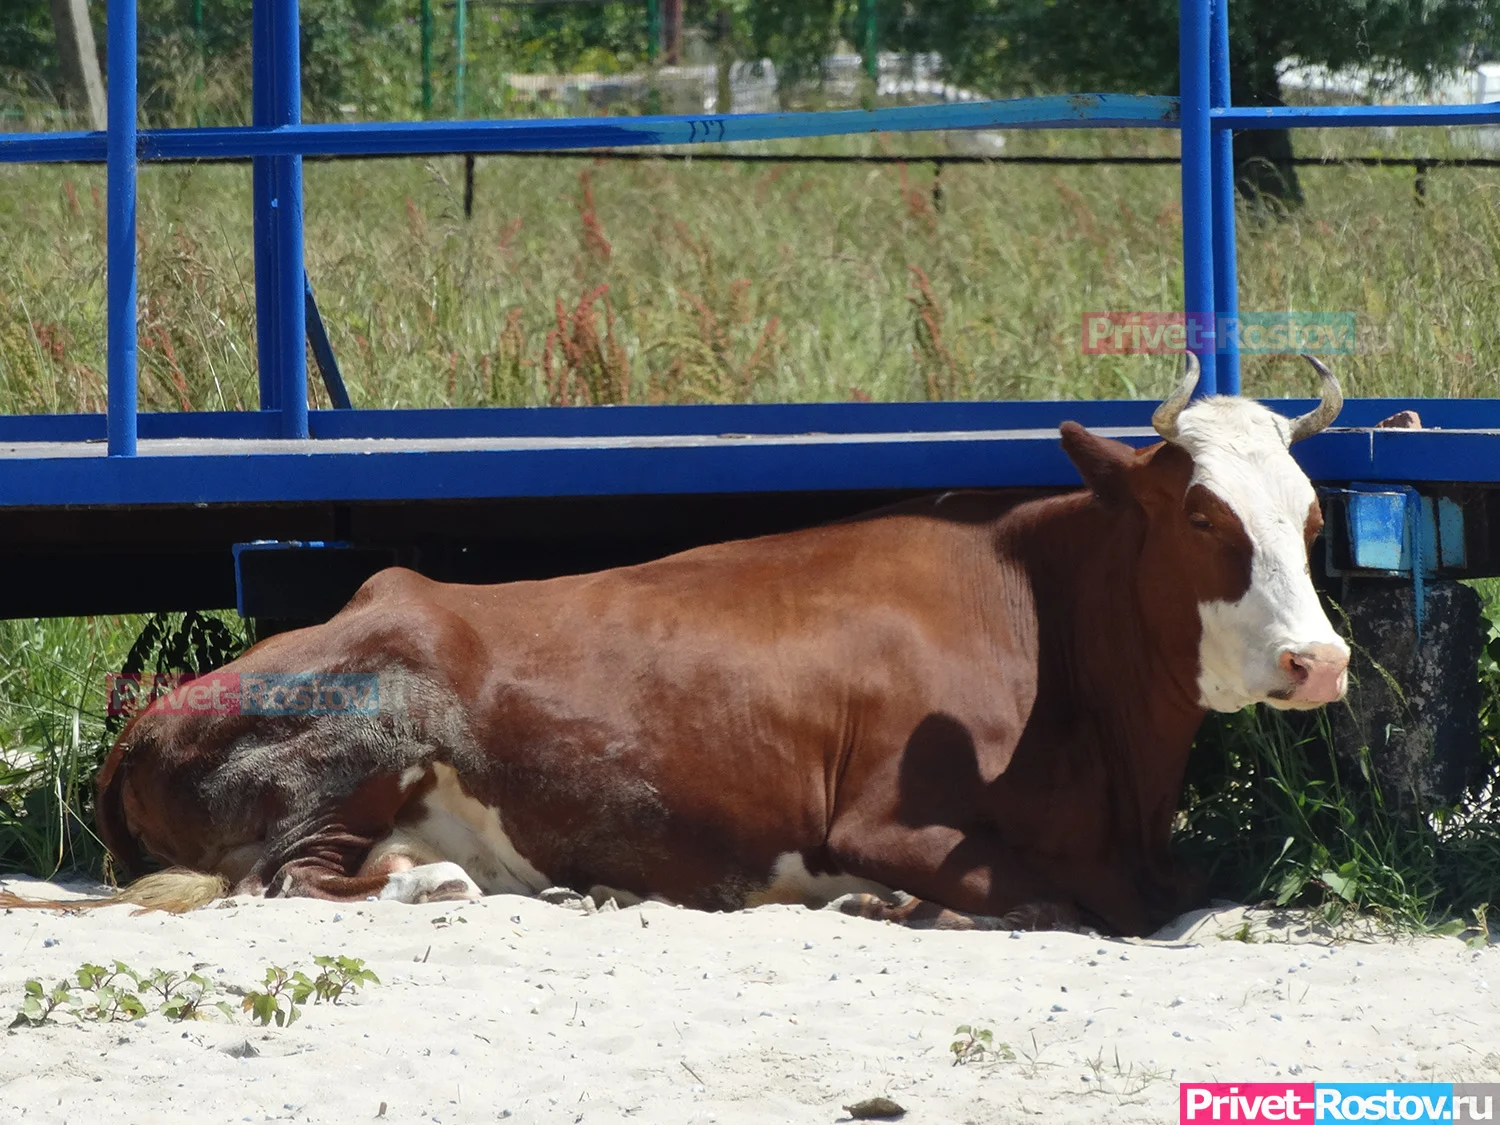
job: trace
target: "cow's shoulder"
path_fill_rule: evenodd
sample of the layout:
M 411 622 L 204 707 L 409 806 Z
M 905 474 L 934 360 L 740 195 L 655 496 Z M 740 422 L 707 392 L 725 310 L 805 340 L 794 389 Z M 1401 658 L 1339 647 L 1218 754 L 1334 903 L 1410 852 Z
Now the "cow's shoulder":
M 430 595 L 437 583 L 413 570 L 403 567 L 387 567 L 373 575 L 362 584 L 344 608 L 343 613 L 357 612 L 376 604 L 390 606 L 401 602 L 417 600 Z

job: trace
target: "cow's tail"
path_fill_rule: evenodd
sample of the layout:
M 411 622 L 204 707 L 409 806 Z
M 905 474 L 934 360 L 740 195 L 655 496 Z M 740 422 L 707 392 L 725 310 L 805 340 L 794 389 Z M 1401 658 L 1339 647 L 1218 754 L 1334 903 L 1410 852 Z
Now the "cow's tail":
M 221 876 L 180 868 L 171 868 L 141 876 L 111 895 L 85 899 L 55 900 L 28 898 L 0 890 L 0 909 L 47 909 L 73 911 L 132 903 L 143 911 L 154 910 L 182 913 L 205 905 L 227 894 L 228 884 Z M 129 757 L 134 741 L 134 719 L 122 733 L 102 767 L 97 782 L 95 817 L 97 832 L 108 851 L 114 871 L 126 875 L 143 867 L 143 851 L 128 823 L 124 800 L 125 781 L 129 768 Z
M 138 906 L 139 912 L 157 910 L 180 914 L 208 904 L 228 893 L 228 882 L 220 876 L 181 868 L 174 868 L 146 875 L 132 882 L 112 895 L 93 898 L 55 900 L 28 898 L 9 892 L 0 891 L 0 909 L 47 909 L 71 912 L 109 906 L 128 904 Z

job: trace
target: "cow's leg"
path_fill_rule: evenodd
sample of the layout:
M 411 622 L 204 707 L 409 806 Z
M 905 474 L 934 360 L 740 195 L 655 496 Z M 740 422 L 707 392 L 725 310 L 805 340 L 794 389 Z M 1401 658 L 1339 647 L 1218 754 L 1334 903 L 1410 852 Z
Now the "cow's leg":
M 955 910 L 927 900 L 911 897 L 900 903 L 891 903 L 875 895 L 862 893 L 844 896 L 829 905 L 845 914 L 881 921 L 888 921 L 916 929 L 971 930 L 1078 930 L 1083 921 L 1076 907 L 1063 902 L 1033 902 L 1017 908 L 1002 916 L 968 913 Z
M 472 901 L 482 897 L 482 891 L 459 864 L 446 861 L 415 866 L 405 870 L 391 873 L 378 898 L 409 903 L 451 901 Z
M 1072 929 L 1088 924 L 1113 933 L 1144 934 L 1152 928 L 1132 873 L 1117 866 L 1078 859 L 1049 858 L 1044 864 L 1024 854 L 992 832 L 964 831 L 941 824 L 912 829 L 891 819 L 884 827 L 843 825 L 830 836 L 829 850 L 843 870 L 903 890 L 918 897 L 893 906 L 871 896 L 851 896 L 841 908 L 848 913 L 928 928 L 981 929 Z
M 282 866 L 268 888 L 268 893 L 281 897 L 308 897 L 334 901 L 360 901 L 371 898 L 412 903 L 448 901 L 469 901 L 483 897 L 480 889 L 459 864 L 446 861 L 417 864 L 399 850 L 370 857 L 353 876 L 331 865 L 323 857 L 309 857 L 290 861 Z

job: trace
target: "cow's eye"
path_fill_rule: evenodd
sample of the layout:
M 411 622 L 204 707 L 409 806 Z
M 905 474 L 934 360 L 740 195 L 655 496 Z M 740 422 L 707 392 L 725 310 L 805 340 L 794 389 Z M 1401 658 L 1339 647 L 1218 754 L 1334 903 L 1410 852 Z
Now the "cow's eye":
M 1195 528 L 1206 531 L 1212 529 L 1212 524 L 1210 520 L 1206 515 L 1196 512 L 1188 514 L 1188 519 L 1191 525 Z

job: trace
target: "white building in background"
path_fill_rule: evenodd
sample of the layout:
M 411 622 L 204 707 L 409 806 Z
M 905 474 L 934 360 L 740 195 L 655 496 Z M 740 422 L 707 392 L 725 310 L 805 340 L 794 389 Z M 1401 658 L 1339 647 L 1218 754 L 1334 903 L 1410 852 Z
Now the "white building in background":
M 580 72 L 563 74 L 510 74 L 506 80 L 516 92 L 545 101 L 596 105 L 629 100 L 642 95 L 650 79 L 644 72 L 608 75 Z M 940 78 L 941 58 L 935 54 L 880 53 L 877 95 L 884 99 L 914 102 L 956 102 L 982 100 L 982 95 L 947 83 Z M 729 77 L 733 113 L 773 112 L 780 109 L 777 69 L 769 59 L 740 61 L 731 64 Z M 705 112 L 718 112 L 717 70 L 712 64 L 660 67 L 654 80 L 659 88 L 676 100 L 689 100 Z M 825 57 L 819 93 L 833 102 L 858 103 L 863 81 L 863 59 L 857 54 L 843 54 Z
M 1484 63 L 1472 69 L 1458 71 L 1440 78 L 1429 87 L 1409 77 L 1382 75 L 1363 68 L 1347 68 L 1335 71 L 1319 66 L 1304 66 L 1293 60 L 1285 60 L 1281 65 L 1280 82 L 1284 93 L 1295 91 L 1341 102 L 1388 104 L 1430 103 L 1455 105 L 1500 102 L 1500 63 Z M 1454 136 L 1463 138 L 1486 150 L 1500 149 L 1500 127 L 1456 126 Z M 1394 139 L 1397 129 L 1380 129 L 1380 134 Z
M 1334 71 L 1322 66 L 1306 66 L 1289 59 L 1281 64 L 1280 81 L 1284 91 L 1295 90 L 1344 98 L 1369 99 L 1379 104 L 1415 103 L 1420 102 L 1443 104 L 1477 104 L 1500 101 L 1500 63 L 1485 63 L 1471 70 L 1459 71 L 1441 78 L 1430 88 L 1408 77 L 1382 75 L 1363 68 L 1350 68 Z

